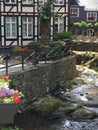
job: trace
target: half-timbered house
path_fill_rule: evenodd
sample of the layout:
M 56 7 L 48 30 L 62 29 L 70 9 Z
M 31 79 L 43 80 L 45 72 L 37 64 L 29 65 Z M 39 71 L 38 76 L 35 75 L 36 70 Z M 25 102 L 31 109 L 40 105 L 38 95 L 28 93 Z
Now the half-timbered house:
M 36 40 L 40 38 L 40 28 L 39 15 L 37 9 L 38 4 L 42 4 L 45 0 L 0 0 L 0 46 L 21 45 L 25 45 L 34 40 Z M 52 8 L 54 12 L 57 12 L 63 16 L 59 18 L 58 16 L 57 18 L 55 17 L 51 18 L 51 37 L 53 36 L 56 31 L 61 31 L 66 30 L 67 32 L 68 28 L 68 23 L 69 17 L 68 19 L 69 5 L 69 0 L 56 0 L 56 2 L 57 3 L 53 4 L 53 8 Z

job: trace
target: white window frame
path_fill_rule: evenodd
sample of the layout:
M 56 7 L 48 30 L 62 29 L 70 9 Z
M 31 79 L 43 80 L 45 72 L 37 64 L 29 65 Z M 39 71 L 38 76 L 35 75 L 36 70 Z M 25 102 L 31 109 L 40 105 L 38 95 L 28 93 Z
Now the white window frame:
M 97 21 L 97 12 L 87 12 L 87 21 L 92 21 L 93 22 Z M 91 15 L 95 15 L 94 19 L 95 18 L 96 19 L 92 20 L 88 19 L 89 15 L 90 17 Z
M 25 4 L 33 4 L 33 0 L 22 0 L 22 3 Z
M 22 32 L 23 38 L 32 38 L 33 36 L 33 18 L 31 17 L 23 17 L 22 20 Z M 29 24 L 31 27 L 30 26 L 31 31 L 31 35 L 29 37 Z M 31 21 L 28 20 L 31 19 Z M 25 22 L 24 20 L 25 18 Z
M 70 12 L 71 12 L 71 8 L 73 10 L 77 10 L 77 14 L 75 15 L 71 15 L 71 13 L 70 13 L 70 17 L 79 17 L 79 8 L 73 8 L 74 7 L 70 8 Z
M 14 0 L 14 3 L 13 0 L 8 0 L 10 1 L 5 0 L 5 4 L 16 4 L 16 0 Z
M 17 18 L 15 17 L 6 17 L 5 20 L 5 26 L 6 34 L 6 38 L 17 38 Z M 8 19 L 10 20 L 7 20 Z
M 59 18 L 59 17 L 54 18 L 54 30 L 55 30 L 55 25 L 58 25 L 57 32 L 61 32 L 64 31 L 64 18 Z M 61 27 L 62 24 L 62 27 Z M 56 21 L 56 20 L 58 20 Z M 56 19 L 56 20 L 55 20 Z

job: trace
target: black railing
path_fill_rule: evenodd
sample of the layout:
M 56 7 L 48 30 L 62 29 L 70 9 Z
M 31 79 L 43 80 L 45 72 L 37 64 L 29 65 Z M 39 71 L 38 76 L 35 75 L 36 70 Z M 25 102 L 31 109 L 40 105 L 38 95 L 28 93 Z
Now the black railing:
M 71 44 L 70 46 L 69 41 L 66 45 L 54 46 L 55 47 L 51 46 L 53 47 L 47 46 L 42 47 L 44 48 L 39 48 L 39 45 L 35 45 L 32 49 L 33 50 L 31 54 L 25 59 L 25 62 L 29 60 L 30 58 L 32 63 L 32 64 L 36 66 L 36 63 L 37 65 L 39 61 L 45 61 L 46 64 L 48 62 L 46 61 L 52 60 L 56 60 L 66 56 L 70 54 L 69 50 L 71 50 Z
M 18 52 L 13 51 L 13 47 L 11 46 L 3 46 L 1 47 L 0 48 L 0 55 L 3 57 L 1 57 L 4 61 L 4 65 L 6 66 L 0 68 L 3 69 L 5 68 L 6 72 L 6 75 L 8 75 L 8 68 L 17 64 L 17 63 L 13 65 L 13 64 L 8 65 L 10 64 L 8 64 L 10 59 L 13 57 L 18 56 L 22 57 L 21 58 L 22 71 L 24 68 L 24 52 L 22 51 L 16 51 Z M 18 62 L 18 64 L 19 64 L 19 63 Z
M 56 60 L 66 56 L 67 55 L 69 55 L 69 51 L 71 48 L 70 44 L 69 43 L 67 44 L 62 46 L 46 47 L 44 46 L 43 48 L 39 48 L 38 45 L 35 45 L 32 49 L 31 53 L 27 56 L 25 56 L 25 51 L 13 51 L 13 47 L 11 46 L 0 47 L 0 54 L 1 54 L 4 61 L 5 65 L 4 67 L 1 67 L 1 69 L 5 68 L 6 74 L 7 76 L 9 72 L 8 73 L 8 68 L 12 66 L 14 66 L 18 64 L 21 64 L 22 66 L 22 70 L 24 70 L 24 65 L 26 62 L 27 64 L 29 60 L 32 64 L 32 65 L 36 66 L 39 62 L 40 61 L 45 61 L 43 62 L 47 63 L 47 61 L 52 60 Z M 21 58 L 20 63 L 10 64 L 8 63 L 10 63 L 10 59 L 13 57 L 17 57 L 15 56 L 20 56 Z M 28 48 L 27 52 L 29 50 Z

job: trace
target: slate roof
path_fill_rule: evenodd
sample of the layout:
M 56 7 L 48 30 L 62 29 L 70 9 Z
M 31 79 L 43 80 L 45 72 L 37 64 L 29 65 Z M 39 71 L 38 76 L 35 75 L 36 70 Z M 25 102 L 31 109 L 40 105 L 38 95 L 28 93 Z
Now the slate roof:
M 98 10 L 98 0 L 70 0 L 70 5 L 74 5 L 85 6 L 85 9 Z
M 78 4 L 77 0 L 69 0 L 71 5 L 78 5 Z

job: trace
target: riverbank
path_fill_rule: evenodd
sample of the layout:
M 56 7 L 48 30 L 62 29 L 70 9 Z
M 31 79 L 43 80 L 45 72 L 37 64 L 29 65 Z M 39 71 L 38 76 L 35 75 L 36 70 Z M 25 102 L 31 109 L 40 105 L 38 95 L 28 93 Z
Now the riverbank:
M 19 113 L 15 115 L 15 120 L 13 125 L 19 127 L 17 128 L 21 128 L 23 130 L 69 130 L 67 129 L 74 130 L 98 130 L 98 122 L 97 113 L 98 115 L 97 107 L 94 106 L 90 107 L 92 106 L 85 107 L 84 104 L 81 103 L 86 102 L 87 104 L 90 100 L 91 103 L 93 101 L 95 104 L 95 100 L 96 102 L 98 98 L 97 95 L 97 85 L 98 73 L 83 66 L 77 66 L 77 72 L 78 76 L 72 81 L 68 81 L 71 83 L 70 86 L 71 87 L 65 86 L 69 84 L 67 84 L 64 86 L 58 86 L 59 89 L 56 90 L 52 93 L 51 94 L 55 96 L 57 100 L 59 98 L 60 100 L 60 96 L 63 96 L 63 102 L 64 104 L 69 103 L 67 104 L 73 105 L 73 109 L 71 106 L 65 113 L 65 110 L 66 106 L 56 108 L 54 112 L 50 111 L 52 112 L 51 116 L 47 115 L 39 114 L 37 112 L 33 111 L 33 109 L 29 111 L 23 113 Z M 91 110 L 95 113 L 96 111 L 96 117 L 93 117 L 91 118 L 91 114 L 88 115 L 90 118 L 85 120 L 81 120 L 78 116 L 74 119 L 75 118 L 68 118 L 70 117 L 70 113 L 72 113 L 74 109 L 74 106 L 75 108 L 77 103 L 78 108 L 82 109 L 83 110 L 82 108 L 85 108 Z M 50 108 L 50 106 L 48 107 L 49 99 L 46 104 L 42 107 L 45 111 L 46 106 L 49 108 Z M 70 101 L 66 100 L 66 97 L 70 97 Z M 80 117 L 84 114 L 82 110 L 82 113 L 78 114 L 80 115 Z M 72 102 L 72 100 L 77 100 L 77 102 Z M 56 105 L 57 107 L 58 102 L 60 103 L 59 101 L 55 100 L 57 101 Z M 87 97 L 83 96 L 87 93 Z M 43 100 L 40 99 L 40 104 Z M 96 100 L 93 97 L 94 96 L 96 96 Z M 49 97 L 51 97 L 50 94 Z M 88 97 L 89 95 L 89 99 Z M 58 104 L 60 105 L 62 104 Z M 67 117 L 66 115 L 67 113 Z M 37 104 L 37 101 L 36 102 Z

